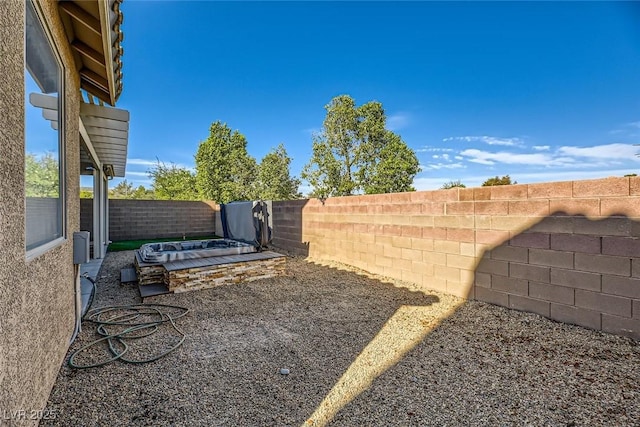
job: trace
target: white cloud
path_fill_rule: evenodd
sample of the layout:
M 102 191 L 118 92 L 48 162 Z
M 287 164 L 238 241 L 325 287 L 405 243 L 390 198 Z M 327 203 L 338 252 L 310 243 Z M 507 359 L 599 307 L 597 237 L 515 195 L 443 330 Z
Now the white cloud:
M 431 177 L 427 178 L 415 178 L 413 182 L 413 186 L 419 191 L 440 189 L 442 186 L 444 184 L 451 181 L 451 177 Z
M 589 158 L 600 159 L 613 159 L 638 160 L 640 159 L 636 155 L 640 153 L 640 147 L 637 147 L 631 144 L 613 143 L 614 144 L 609 144 L 590 147 L 586 147 L 564 146 L 559 148 L 558 152 L 569 156 Z
M 539 151 L 546 151 L 550 150 L 550 146 L 548 145 L 536 145 L 532 146 L 533 149 Z
M 613 176 L 620 177 L 624 176 L 625 174 L 638 173 L 637 169 L 607 169 L 603 170 L 569 170 L 558 171 L 548 170 L 543 172 L 521 173 L 511 173 L 510 176 L 521 184 L 543 182 L 582 180 L 604 178 Z M 435 177 L 418 177 L 414 179 L 413 185 L 418 190 L 430 190 L 439 189 L 443 183 L 459 179 L 468 187 L 479 187 L 492 173 L 488 173 L 484 175 L 454 175 Z
M 146 172 L 140 172 L 130 171 L 126 171 L 126 176 L 136 176 L 148 178 L 148 173 Z
M 514 137 L 506 138 L 487 136 L 460 136 L 456 137 L 452 137 L 444 138 L 443 142 L 459 141 L 464 142 L 481 142 L 485 143 L 489 145 L 510 146 L 522 146 L 524 143 L 521 138 Z
M 409 125 L 410 121 L 409 115 L 405 113 L 399 112 L 400 113 L 393 114 L 388 116 L 386 124 L 388 129 L 394 131 L 399 130 L 405 128 Z
M 505 152 L 491 152 L 474 149 L 463 150 L 460 154 L 469 158 L 468 161 L 481 164 L 492 165 L 496 163 L 524 164 L 533 165 L 548 165 L 553 160 L 552 157 L 546 154 L 530 153 L 525 154 Z
M 127 160 L 127 166 L 146 166 L 147 170 L 152 168 L 152 167 L 157 165 L 158 160 L 152 160 L 132 158 Z M 186 165 L 181 163 L 175 163 L 170 161 L 166 161 L 160 160 L 160 162 L 169 167 L 173 165 L 179 168 L 186 169 L 192 172 L 195 172 L 195 167 L 190 165 Z M 146 171 L 144 172 L 137 172 L 142 174 L 147 175 Z M 126 173 L 132 173 L 131 171 Z
M 462 160 L 465 159 L 461 156 L 455 156 L 454 158 L 457 160 Z
M 138 159 L 136 158 L 131 158 L 127 159 L 127 164 L 130 165 L 151 166 L 155 165 L 157 162 L 157 160 Z
M 468 161 L 477 164 L 492 166 L 498 164 L 535 166 L 539 167 L 572 168 L 584 169 L 589 168 L 618 168 L 626 162 L 640 162 L 640 158 L 636 155 L 640 153 L 640 149 L 631 144 L 621 144 L 617 143 L 588 147 L 564 146 L 553 151 L 522 153 L 503 151 L 496 152 L 474 149 L 466 149 L 459 153 Z
M 466 168 L 465 164 L 459 163 L 432 163 L 434 164 L 421 165 L 422 170 L 428 170 L 428 169 L 432 170 L 449 169 L 455 169 Z
M 437 159 L 441 156 L 438 155 L 432 155 L 432 158 Z
M 442 158 L 446 160 L 449 160 L 450 157 L 449 154 L 445 154 L 447 153 L 443 154 L 442 153 Z
M 640 121 L 636 121 L 630 122 L 624 124 L 620 127 L 609 131 L 608 133 L 611 135 L 623 135 L 629 137 L 636 137 L 639 135 L 634 132 L 640 128 Z
M 637 169 L 608 169 L 604 170 L 583 170 L 561 171 L 538 172 L 519 174 L 513 174 L 516 179 L 521 183 L 542 182 L 580 180 L 604 178 L 611 177 L 621 177 L 627 174 L 638 173 Z
M 415 151 L 419 153 L 424 152 L 452 152 L 455 150 L 450 148 L 446 148 L 427 146 L 425 146 L 420 148 L 415 150 Z

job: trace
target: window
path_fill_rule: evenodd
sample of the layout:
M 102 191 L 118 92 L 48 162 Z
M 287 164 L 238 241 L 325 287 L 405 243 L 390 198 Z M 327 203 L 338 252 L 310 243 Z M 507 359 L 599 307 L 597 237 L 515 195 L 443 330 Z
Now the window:
M 25 75 L 25 166 L 26 218 L 26 248 L 28 255 L 46 250 L 64 238 L 64 162 L 62 138 L 64 123 L 62 99 L 62 66 L 32 1 L 26 1 L 26 23 L 25 28 L 26 50 Z

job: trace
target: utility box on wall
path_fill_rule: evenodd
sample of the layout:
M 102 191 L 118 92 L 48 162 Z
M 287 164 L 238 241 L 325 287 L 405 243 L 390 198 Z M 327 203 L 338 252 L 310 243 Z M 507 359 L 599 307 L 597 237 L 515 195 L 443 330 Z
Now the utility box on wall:
M 81 264 L 89 262 L 90 258 L 90 233 L 86 231 L 73 232 L 73 264 Z

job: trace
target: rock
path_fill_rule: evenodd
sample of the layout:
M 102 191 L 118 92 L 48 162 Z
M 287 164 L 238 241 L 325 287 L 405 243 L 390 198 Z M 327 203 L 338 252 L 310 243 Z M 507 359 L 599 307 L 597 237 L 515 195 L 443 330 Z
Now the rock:
M 281 368 L 279 372 L 281 373 L 279 374 L 285 375 L 289 375 L 290 371 L 288 368 Z

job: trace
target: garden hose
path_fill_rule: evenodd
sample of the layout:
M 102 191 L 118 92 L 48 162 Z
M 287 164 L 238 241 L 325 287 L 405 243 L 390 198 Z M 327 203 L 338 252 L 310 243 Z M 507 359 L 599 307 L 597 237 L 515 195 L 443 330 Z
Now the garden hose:
M 120 360 L 127 363 L 138 364 L 146 363 L 158 360 L 181 346 L 187 336 L 176 325 L 175 320 L 187 314 L 189 310 L 179 306 L 160 304 L 133 304 L 135 305 L 108 306 L 90 310 L 85 316 L 84 320 L 97 324 L 96 332 L 102 337 L 76 350 L 70 357 L 68 362 L 70 367 L 80 369 L 103 366 L 116 360 Z M 163 324 L 169 324 L 179 334 L 180 338 L 176 344 L 145 359 L 132 359 L 125 356 L 130 349 L 129 340 L 136 340 L 148 337 L 157 332 Z M 75 362 L 76 355 L 104 342 L 106 343 L 113 357 L 93 363 L 82 365 Z M 112 331 L 118 328 L 122 329 L 118 332 Z

